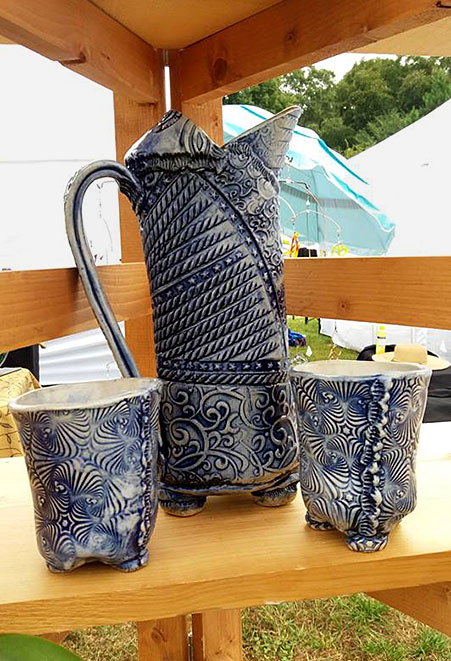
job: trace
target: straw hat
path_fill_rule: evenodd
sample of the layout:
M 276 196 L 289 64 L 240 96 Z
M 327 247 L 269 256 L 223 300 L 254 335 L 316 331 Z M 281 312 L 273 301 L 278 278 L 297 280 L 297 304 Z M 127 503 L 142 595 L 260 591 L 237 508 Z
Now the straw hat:
M 426 347 L 418 344 L 400 344 L 395 346 L 395 350 L 392 352 L 388 352 L 380 354 L 374 354 L 372 357 L 373 361 L 380 362 L 393 362 L 416 363 L 429 366 L 432 370 L 441 370 L 449 367 L 449 363 L 445 360 L 428 354 Z

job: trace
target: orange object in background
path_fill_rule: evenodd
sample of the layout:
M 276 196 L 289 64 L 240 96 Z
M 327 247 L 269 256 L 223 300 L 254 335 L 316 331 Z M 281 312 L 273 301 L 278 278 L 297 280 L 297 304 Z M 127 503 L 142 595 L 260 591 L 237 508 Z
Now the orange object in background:
M 299 252 L 300 248 L 298 239 L 299 235 L 299 232 L 294 232 L 292 237 L 291 244 L 289 252 L 289 256 L 290 258 L 294 258 L 298 257 Z

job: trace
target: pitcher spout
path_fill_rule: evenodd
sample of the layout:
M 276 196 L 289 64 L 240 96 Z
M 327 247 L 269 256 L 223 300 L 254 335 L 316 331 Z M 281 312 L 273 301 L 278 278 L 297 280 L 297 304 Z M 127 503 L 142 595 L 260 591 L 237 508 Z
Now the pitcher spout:
M 245 143 L 249 144 L 268 168 L 275 171 L 276 175 L 280 171 L 284 164 L 284 162 L 294 130 L 301 114 L 301 107 L 293 106 L 282 111 L 265 121 L 239 135 L 227 144 L 234 144 Z

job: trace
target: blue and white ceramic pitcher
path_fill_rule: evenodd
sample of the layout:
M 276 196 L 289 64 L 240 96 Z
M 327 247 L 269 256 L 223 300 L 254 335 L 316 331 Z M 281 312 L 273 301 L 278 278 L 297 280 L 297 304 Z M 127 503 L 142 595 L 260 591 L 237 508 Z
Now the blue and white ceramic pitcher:
M 86 188 L 99 177 L 113 177 L 130 200 L 139 219 L 145 257 L 152 293 L 158 373 L 164 384 L 161 406 L 162 450 L 160 502 L 166 511 L 180 516 L 193 514 L 203 508 L 207 495 L 249 491 L 260 505 L 283 505 L 295 496 L 298 467 L 295 417 L 289 379 L 288 350 L 279 221 L 278 177 L 300 109 L 291 107 L 219 148 L 202 130 L 178 112 L 170 111 L 127 152 L 124 166 L 116 162 L 100 161 L 83 168 L 68 185 L 65 204 L 68 236 L 88 298 L 124 376 L 138 376 L 138 372 L 102 290 L 84 234 L 81 207 Z

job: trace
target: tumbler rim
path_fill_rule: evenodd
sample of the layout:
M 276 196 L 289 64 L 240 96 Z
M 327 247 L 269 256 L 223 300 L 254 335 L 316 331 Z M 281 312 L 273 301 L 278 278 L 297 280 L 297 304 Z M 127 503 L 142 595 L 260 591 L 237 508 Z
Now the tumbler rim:
M 423 376 L 429 376 L 433 373 L 428 366 L 415 363 L 378 363 L 371 361 L 341 360 L 323 360 L 321 361 L 315 361 L 294 366 L 290 370 L 290 374 L 292 378 L 301 377 L 305 377 L 337 381 L 347 380 L 352 381 L 358 381 L 367 379 L 382 378 L 405 378 Z
M 162 382 L 159 378 L 132 377 L 110 380 L 74 383 L 70 384 L 63 384 L 41 388 L 23 394 L 11 400 L 8 405 L 12 413 L 22 413 L 42 411 L 59 411 L 81 409 L 105 408 L 121 401 L 145 395 L 151 392 L 161 392 Z

